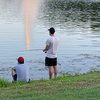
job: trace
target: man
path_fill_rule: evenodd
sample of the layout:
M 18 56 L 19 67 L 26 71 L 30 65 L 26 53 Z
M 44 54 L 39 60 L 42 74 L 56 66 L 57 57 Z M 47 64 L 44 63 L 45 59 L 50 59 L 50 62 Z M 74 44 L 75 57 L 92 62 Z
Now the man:
M 17 59 L 18 63 L 15 67 L 12 68 L 12 76 L 14 81 L 24 81 L 29 82 L 30 81 L 29 74 L 29 65 L 28 67 L 25 63 L 24 65 L 24 58 L 22 57 L 20 57 Z
M 58 40 L 56 36 L 55 35 L 55 30 L 52 26 L 49 30 L 49 34 L 50 36 L 47 40 L 46 42 L 46 46 L 44 50 L 42 51 L 46 53 L 45 61 L 45 65 L 49 67 L 49 79 L 52 79 L 53 74 L 53 72 L 56 79 L 58 73 L 57 62 L 57 52 L 58 44 Z

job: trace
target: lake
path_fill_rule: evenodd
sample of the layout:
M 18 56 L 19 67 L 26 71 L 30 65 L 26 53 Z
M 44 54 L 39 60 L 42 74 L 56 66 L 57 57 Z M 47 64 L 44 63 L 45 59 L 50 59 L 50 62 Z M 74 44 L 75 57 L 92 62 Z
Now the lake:
M 45 46 L 45 42 L 49 35 L 48 34 L 48 29 L 53 26 L 56 30 L 56 34 L 59 38 L 60 46 L 59 44 L 58 55 L 58 61 L 59 75 L 68 74 L 74 75 L 77 74 L 81 74 L 86 73 L 92 71 L 100 71 L 100 5 L 100 1 L 98 0 L 66 0 L 33 0 L 34 4 L 32 9 L 33 9 L 32 17 L 30 21 L 30 28 L 31 26 L 29 33 L 25 33 L 25 24 L 27 28 L 27 25 L 25 19 L 26 18 L 25 15 L 23 6 L 24 0 L 0 0 L 0 77 L 6 79 L 10 81 L 12 80 L 11 73 L 11 68 L 17 64 L 17 60 L 16 60 L 19 56 L 23 56 L 25 58 L 25 62 L 29 64 L 30 68 L 30 70 L 31 78 L 37 80 L 42 78 L 44 79 L 48 79 L 48 68 L 44 66 L 44 62 L 45 54 L 41 51 L 43 50 Z

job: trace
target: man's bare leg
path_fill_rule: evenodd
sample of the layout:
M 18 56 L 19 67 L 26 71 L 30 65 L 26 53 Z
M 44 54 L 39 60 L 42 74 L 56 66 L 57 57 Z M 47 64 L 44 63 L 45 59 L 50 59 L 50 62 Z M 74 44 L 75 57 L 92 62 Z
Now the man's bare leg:
M 49 66 L 49 79 L 52 79 L 53 73 L 54 71 L 53 66 Z
M 56 66 L 54 66 L 54 77 L 56 78 L 58 74 L 58 67 Z

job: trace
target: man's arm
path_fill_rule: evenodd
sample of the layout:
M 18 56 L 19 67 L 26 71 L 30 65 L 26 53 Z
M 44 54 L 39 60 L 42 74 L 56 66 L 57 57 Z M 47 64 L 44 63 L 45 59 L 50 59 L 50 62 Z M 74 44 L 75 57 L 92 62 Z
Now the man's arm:
M 46 45 L 44 50 L 42 51 L 46 53 L 48 51 L 49 47 L 50 46 Z
M 12 75 L 13 77 L 16 73 L 16 69 L 14 68 L 12 68 Z

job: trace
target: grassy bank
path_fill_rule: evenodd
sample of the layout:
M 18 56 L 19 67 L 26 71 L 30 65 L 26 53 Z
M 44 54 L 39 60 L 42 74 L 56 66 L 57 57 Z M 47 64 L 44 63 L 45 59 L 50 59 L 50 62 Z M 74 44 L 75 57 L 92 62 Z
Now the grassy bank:
M 68 76 L 67 75 L 62 77 L 58 77 L 57 79 L 51 80 L 38 80 L 33 81 L 30 83 L 10 83 L 3 80 L 0 80 L 0 100 L 100 100 L 100 72 L 91 72 L 93 73 L 83 74 L 85 75 Z

